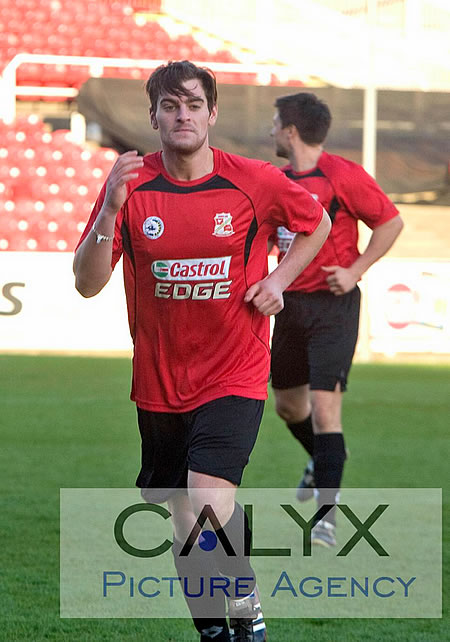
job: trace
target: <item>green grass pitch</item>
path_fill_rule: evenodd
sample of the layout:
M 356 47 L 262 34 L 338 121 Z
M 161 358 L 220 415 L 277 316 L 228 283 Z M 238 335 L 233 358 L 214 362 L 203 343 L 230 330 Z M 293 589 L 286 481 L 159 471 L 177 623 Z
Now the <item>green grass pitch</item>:
M 72 640 L 77 642 L 98 641 L 194 642 L 199 639 L 189 620 L 113 619 L 59 619 L 59 487 L 133 487 L 139 461 L 139 443 L 134 406 L 128 399 L 130 364 L 127 359 L 107 359 L 4 355 L 0 357 L 1 505 L 0 640 L 11 641 Z M 346 438 L 352 454 L 345 471 L 344 487 L 444 487 L 449 480 L 448 427 L 450 392 L 450 369 L 445 367 L 385 365 L 355 365 L 352 374 L 349 392 L 345 395 L 344 418 Z M 353 642 L 386 640 L 390 642 L 442 642 L 450 639 L 448 621 L 448 601 L 444 601 L 444 619 L 378 619 L 268 620 L 269 642 Z M 244 486 L 294 487 L 306 459 L 273 411 L 273 402 L 268 401 L 259 438 L 244 477 Z M 444 488 L 444 592 L 449 582 L 448 528 L 449 524 L 448 496 Z

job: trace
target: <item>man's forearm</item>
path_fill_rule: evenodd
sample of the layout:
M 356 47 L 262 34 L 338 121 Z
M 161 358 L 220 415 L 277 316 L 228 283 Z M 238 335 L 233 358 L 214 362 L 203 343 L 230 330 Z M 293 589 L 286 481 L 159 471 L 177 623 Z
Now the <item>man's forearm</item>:
M 374 229 L 372 233 L 366 249 L 356 260 L 352 265 L 350 269 L 358 279 L 365 273 L 370 266 L 387 253 L 400 233 L 403 227 L 403 221 L 399 215 L 380 226 Z
M 331 222 L 327 212 L 323 209 L 323 216 L 321 221 L 316 229 L 311 235 L 307 236 L 303 234 L 296 234 L 292 241 L 286 254 L 275 270 L 271 273 L 270 277 L 275 279 L 283 292 L 309 264 L 317 254 L 328 236 L 331 228 Z
M 76 279 L 75 284 L 76 289 L 85 297 L 91 297 L 97 294 L 107 284 L 112 272 L 111 264 L 112 258 L 112 241 L 102 241 L 97 244 L 97 237 L 93 229 L 91 230 L 78 249 L 75 256 L 73 268 Z M 114 237 L 115 215 L 111 215 L 101 211 L 96 221 L 95 226 L 97 231 L 104 236 Z

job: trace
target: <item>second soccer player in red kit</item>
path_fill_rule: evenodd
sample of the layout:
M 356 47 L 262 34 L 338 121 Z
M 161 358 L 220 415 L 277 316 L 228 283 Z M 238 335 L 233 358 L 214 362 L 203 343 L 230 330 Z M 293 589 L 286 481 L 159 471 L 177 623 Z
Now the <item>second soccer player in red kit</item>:
M 331 123 L 331 114 L 327 105 L 312 93 L 303 92 L 276 99 L 272 133 L 277 155 L 290 161 L 282 170 L 289 179 L 305 188 L 327 208 L 332 221 L 332 229 L 321 250 L 310 264 L 288 288 L 284 295 L 285 306 L 275 322 L 272 346 L 272 382 L 278 415 L 283 418 L 294 437 L 300 442 L 311 457 L 297 491 L 298 501 L 306 501 L 315 495 L 318 509 L 311 539 L 313 544 L 326 547 L 335 546 L 335 505 L 338 500 L 346 453 L 341 418 L 342 402 L 357 340 L 360 304 L 360 291 L 357 284 L 364 272 L 388 251 L 401 231 L 403 224 L 397 209 L 373 179 L 361 166 L 340 156 L 327 153 L 322 147 Z M 279 226 L 272 239 L 278 247 L 281 261 L 289 247 L 293 233 Z M 363 221 L 371 230 L 370 240 L 363 253 L 358 252 L 358 220 Z
M 247 519 L 234 496 L 256 440 L 266 396 L 270 362 L 269 341 L 269 316 L 283 309 L 282 293 L 316 254 L 329 233 L 330 219 L 322 207 L 303 189 L 270 164 L 231 155 L 209 146 L 208 130 L 217 119 L 217 91 L 213 73 L 184 60 L 161 66 L 149 77 L 146 87 L 150 100 L 150 125 L 159 132 L 162 151 L 142 157 L 134 150 L 119 156 L 98 198 L 75 255 L 76 287 L 83 296 L 92 297 L 104 287 L 122 254 L 130 328 L 134 344 L 132 399 L 136 402 L 142 445 L 142 463 L 137 483 L 147 501 L 168 502 L 174 526 L 173 556 L 180 577 L 224 576 L 230 579 L 228 603 L 229 627 L 226 618 L 226 601 L 223 593 L 208 601 L 186 599 L 202 642 L 259 641 L 267 639 L 255 579 L 245 547 L 250 535 Z M 209 504 L 237 555 L 225 556 L 219 544 L 211 555 L 194 540 L 188 557 L 179 554 L 203 506 Z M 284 259 L 271 274 L 267 274 L 267 241 L 273 226 L 284 226 L 296 235 Z M 246 593 L 237 595 L 232 582 L 241 577 L 251 578 Z M 164 496 L 157 489 L 169 489 Z

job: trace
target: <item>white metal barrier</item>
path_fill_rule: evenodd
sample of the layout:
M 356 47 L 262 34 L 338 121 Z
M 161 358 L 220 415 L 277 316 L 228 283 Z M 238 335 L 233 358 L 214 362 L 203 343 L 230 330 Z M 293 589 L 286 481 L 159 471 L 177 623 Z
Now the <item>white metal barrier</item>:
M 121 68 L 144 69 L 152 70 L 163 64 L 167 64 L 167 60 L 145 59 L 134 59 L 37 54 L 19 53 L 5 66 L 2 76 L 2 88 L 0 98 L 0 119 L 9 124 L 14 121 L 16 113 L 16 97 L 28 95 L 54 97 L 75 97 L 78 92 L 75 88 L 61 87 L 17 86 L 17 70 L 20 65 L 27 63 L 42 64 L 64 64 L 74 66 L 80 66 L 89 68 L 89 74 L 93 77 L 102 77 L 104 68 Z M 274 74 L 281 80 L 298 75 L 297 71 L 287 65 L 258 63 L 251 64 L 192 61 L 200 67 L 206 66 L 214 72 L 252 74 L 256 74 L 258 84 L 265 85 L 270 83 L 272 74 Z

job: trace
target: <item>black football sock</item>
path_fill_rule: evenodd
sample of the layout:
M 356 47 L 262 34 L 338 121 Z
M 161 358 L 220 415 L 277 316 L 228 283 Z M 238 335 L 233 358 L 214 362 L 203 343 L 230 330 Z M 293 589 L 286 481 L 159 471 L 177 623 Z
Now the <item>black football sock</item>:
M 201 634 L 200 642 L 230 642 L 231 639 L 226 619 L 223 619 L 223 621 L 217 620 L 200 619 L 194 618 L 194 625 Z
M 213 554 L 209 551 L 200 549 L 197 545 L 192 546 L 187 555 L 180 555 L 184 545 L 174 538 L 172 549 L 175 565 L 186 602 L 190 611 L 195 626 L 201 635 L 201 641 L 206 642 L 212 639 L 216 642 L 226 642 L 230 640 L 229 631 L 226 619 L 225 594 L 223 590 L 216 588 L 211 592 L 211 578 L 215 579 L 216 584 L 223 585 L 223 581 L 217 568 Z
M 322 518 L 331 524 L 336 525 L 335 506 L 337 499 L 336 495 L 341 483 L 346 453 L 343 434 L 339 433 L 323 433 L 314 435 L 314 472 L 315 484 L 318 491 L 317 501 L 319 510 L 326 505 L 330 505 L 333 507 Z
M 302 445 L 309 455 L 313 456 L 314 442 L 314 436 L 312 424 L 312 419 L 310 414 L 307 418 L 302 421 L 295 423 L 287 423 L 287 425 L 292 434 Z
M 230 588 L 230 596 L 240 598 L 244 597 L 252 592 L 255 586 L 256 582 L 255 574 L 250 564 L 249 554 L 251 541 L 251 532 L 247 516 L 239 504 L 235 503 L 234 511 L 230 519 L 222 528 L 217 531 L 218 542 L 214 550 L 215 560 L 220 573 L 226 577 L 235 579 Z M 229 555 L 221 543 L 221 537 L 225 535 L 236 555 Z

